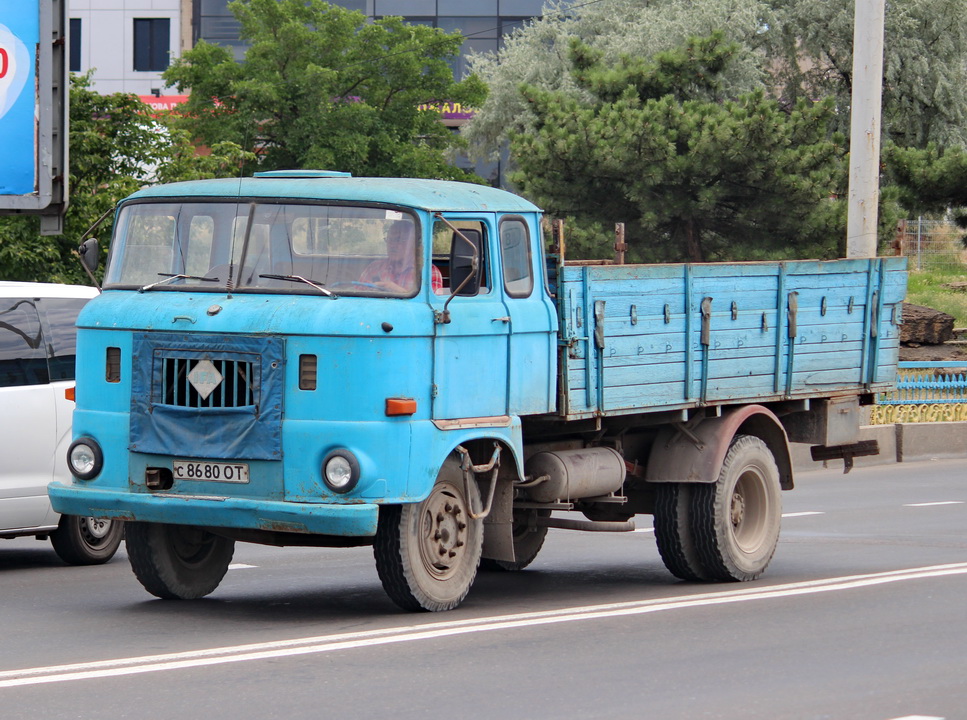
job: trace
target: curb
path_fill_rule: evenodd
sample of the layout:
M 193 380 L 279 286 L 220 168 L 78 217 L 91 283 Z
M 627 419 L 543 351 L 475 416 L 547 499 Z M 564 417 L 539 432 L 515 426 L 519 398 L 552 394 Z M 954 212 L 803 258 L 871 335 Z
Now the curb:
M 967 422 L 932 422 L 928 423 L 898 423 L 890 425 L 871 425 L 861 426 L 859 440 L 877 440 L 880 448 L 880 455 L 857 457 L 854 461 L 855 468 L 924 460 L 960 458 L 967 458 Z M 798 472 L 828 468 L 842 468 L 842 461 L 814 461 L 811 457 L 809 444 L 789 443 L 794 470 Z

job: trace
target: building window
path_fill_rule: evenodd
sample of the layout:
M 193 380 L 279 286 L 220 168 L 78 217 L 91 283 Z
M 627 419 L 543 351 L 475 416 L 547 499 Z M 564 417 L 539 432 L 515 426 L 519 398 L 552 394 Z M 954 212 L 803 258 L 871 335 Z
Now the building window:
M 162 72 L 169 66 L 170 35 L 170 18 L 150 18 L 146 19 L 134 19 L 134 71 Z
M 81 72 L 81 36 L 82 20 L 78 18 L 69 18 L 69 72 Z

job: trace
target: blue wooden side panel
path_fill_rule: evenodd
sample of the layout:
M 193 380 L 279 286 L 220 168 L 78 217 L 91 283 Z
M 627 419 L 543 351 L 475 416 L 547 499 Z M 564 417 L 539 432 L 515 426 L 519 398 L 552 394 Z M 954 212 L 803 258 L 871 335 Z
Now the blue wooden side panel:
M 688 265 L 566 265 L 559 274 L 560 338 L 565 348 L 562 366 L 563 414 L 572 417 L 664 410 L 740 401 L 760 401 L 873 391 L 894 381 L 899 343 L 899 307 L 907 289 L 904 258 L 880 258 L 869 260 L 803 261 Z

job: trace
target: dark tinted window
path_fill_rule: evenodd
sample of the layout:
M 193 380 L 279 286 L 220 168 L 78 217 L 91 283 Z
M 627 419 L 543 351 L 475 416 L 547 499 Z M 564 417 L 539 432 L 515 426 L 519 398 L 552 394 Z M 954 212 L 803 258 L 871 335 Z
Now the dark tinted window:
M 72 72 L 81 72 L 81 66 L 82 50 L 81 41 L 82 20 L 78 18 L 69 18 L 69 70 Z
M 166 18 L 151 18 L 147 19 L 134 19 L 134 71 L 164 71 L 169 66 L 170 32 L 170 20 Z
M 47 317 L 49 332 L 48 340 L 49 350 L 48 365 L 51 380 L 73 380 L 75 376 L 76 336 L 75 324 L 78 314 L 88 299 L 45 299 L 41 302 Z
M 49 382 L 44 340 L 36 304 L 30 299 L 0 299 L 0 387 L 43 384 Z

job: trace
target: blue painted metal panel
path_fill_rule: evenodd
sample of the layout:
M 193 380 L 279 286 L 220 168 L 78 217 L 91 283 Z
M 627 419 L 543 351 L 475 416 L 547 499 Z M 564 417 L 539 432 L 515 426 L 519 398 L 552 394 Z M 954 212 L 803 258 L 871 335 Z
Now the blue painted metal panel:
M 133 200 L 156 198 L 201 197 L 225 199 L 240 198 L 282 198 L 374 203 L 419 208 L 430 211 L 533 213 L 540 210 L 527 200 L 508 192 L 487 186 L 449 181 L 402 178 L 345 178 L 341 177 L 311 178 L 294 176 L 290 177 L 234 178 L 191 181 L 155 186 L 138 191 L 127 199 Z
M 563 340 L 568 348 L 562 370 L 566 394 L 563 414 L 573 417 L 667 409 L 729 402 L 756 401 L 868 391 L 873 385 L 889 383 L 899 350 L 895 308 L 905 295 L 905 263 L 902 257 L 872 260 L 811 261 L 663 266 L 566 266 L 560 270 Z M 710 310 L 706 321 L 708 344 L 703 344 L 703 303 Z M 594 311 L 603 301 L 605 310 L 600 321 L 595 321 Z

